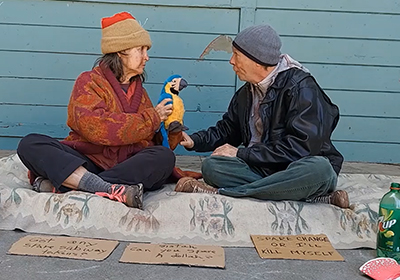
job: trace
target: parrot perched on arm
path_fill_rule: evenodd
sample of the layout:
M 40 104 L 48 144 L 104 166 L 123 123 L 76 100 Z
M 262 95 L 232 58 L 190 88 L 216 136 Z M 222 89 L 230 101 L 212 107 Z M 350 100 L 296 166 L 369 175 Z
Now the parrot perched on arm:
M 157 103 L 159 103 L 163 100 L 167 98 L 173 99 L 171 100 L 173 101 L 166 104 L 173 104 L 173 108 L 172 112 L 165 121 L 161 123 L 160 127 L 160 131 L 162 136 L 162 145 L 169 148 L 168 136 L 168 132 L 177 132 L 182 131 L 187 129 L 183 124 L 183 116 L 185 111 L 182 99 L 178 96 L 180 91 L 185 88 L 186 88 L 188 84 L 186 80 L 179 75 L 172 75 L 165 80 L 163 87 L 161 91 L 159 99 Z

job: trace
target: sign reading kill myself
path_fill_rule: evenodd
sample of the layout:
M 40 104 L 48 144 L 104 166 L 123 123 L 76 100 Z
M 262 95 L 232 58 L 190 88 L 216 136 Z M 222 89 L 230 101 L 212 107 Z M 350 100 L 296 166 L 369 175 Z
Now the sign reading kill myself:
M 251 238 L 255 246 L 257 251 L 261 258 L 276 259 L 296 259 L 311 260 L 334 261 L 344 261 L 343 257 L 334 249 L 326 235 L 321 234 L 319 235 L 301 235 L 279 236 L 255 235 L 251 235 Z
M 29 235 L 22 238 L 11 246 L 8 252 L 8 254 L 54 257 L 91 260 L 101 261 L 108 257 L 120 242 L 116 241 L 70 237 L 48 236 L 39 236 Z

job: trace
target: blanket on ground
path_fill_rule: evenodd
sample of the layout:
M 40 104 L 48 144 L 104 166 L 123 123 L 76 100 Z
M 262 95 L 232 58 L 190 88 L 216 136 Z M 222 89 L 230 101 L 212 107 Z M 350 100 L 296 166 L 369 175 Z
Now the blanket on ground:
M 262 201 L 254 199 L 233 198 L 220 195 L 177 193 L 173 191 L 174 185 L 167 185 L 161 190 L 144 194 L 144 211 L 127 207 L 123 204 L 91 194 L 75 191 L 63 194 L 39 193 L 32 191 L 26 175 L 27 171 L 16 154 L 0 159 L 0 229 L 5 230 L 20 229 L 27 232 L 46 234 L 109 239 L 136 242 L 169 243 L 184 243 L 244 247 L 252 247 L 251 234 L 267 235 L 326 234 L 336 249 L 348 249 L 364 247 L 371 248 L 375 247 L 379 201 L 383 194 L 389 190 L 390 181 L 400 182 L 400 177 L 371 174 L 339 174 L 338 188 L 348 191 L 353 209 L 342 209 L 328 204 L 313 204 L 291 201 Z

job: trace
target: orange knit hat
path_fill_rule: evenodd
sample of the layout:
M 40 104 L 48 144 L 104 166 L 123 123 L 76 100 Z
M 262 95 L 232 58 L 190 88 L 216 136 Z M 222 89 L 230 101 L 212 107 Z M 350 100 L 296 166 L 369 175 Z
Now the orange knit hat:
M 145 46 L 150 48 L 152 44 L 149 33 L 140 25 L 132 15 L 127 12 L 121 12 L 110 17 L 102 18 L 101 24 L 102 28 L 101 50 L 103 54 L 113 53 L 136 47 Z

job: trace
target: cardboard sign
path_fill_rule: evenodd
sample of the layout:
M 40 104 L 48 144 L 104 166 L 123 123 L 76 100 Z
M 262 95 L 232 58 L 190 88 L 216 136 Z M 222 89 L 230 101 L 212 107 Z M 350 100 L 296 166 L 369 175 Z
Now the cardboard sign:
M 274 259 L 298 259 L 311 260 L 334 261 L 344 261 L 344 258 L 334 249 L 326 235 L 322 234 L 318 235 L 301 235 L 281 236 L 251 235 L 251 238 L 255 246 L 257 251 L 261 258 Z
M 218 246 L 205 246 L 195 245 L 173 244 L 147 244 L 131 243 L 126 248 L 119 262 L 131 263 L 154 264 L 176 264 L 194 266 L 214 267 L 223 268 L 225 267 L 225 257 L 223 248 Z
M 69 258 L 75 259 L 94 260 L 99 261 L 103 260 L 109 256 L 119 243 L 118 241 L 114 241 L 69 237 L 47 236 L 39 236 L 29 235 L 22 238 L 11 246 L 7 254 L 42 256 L 50 257 Z

